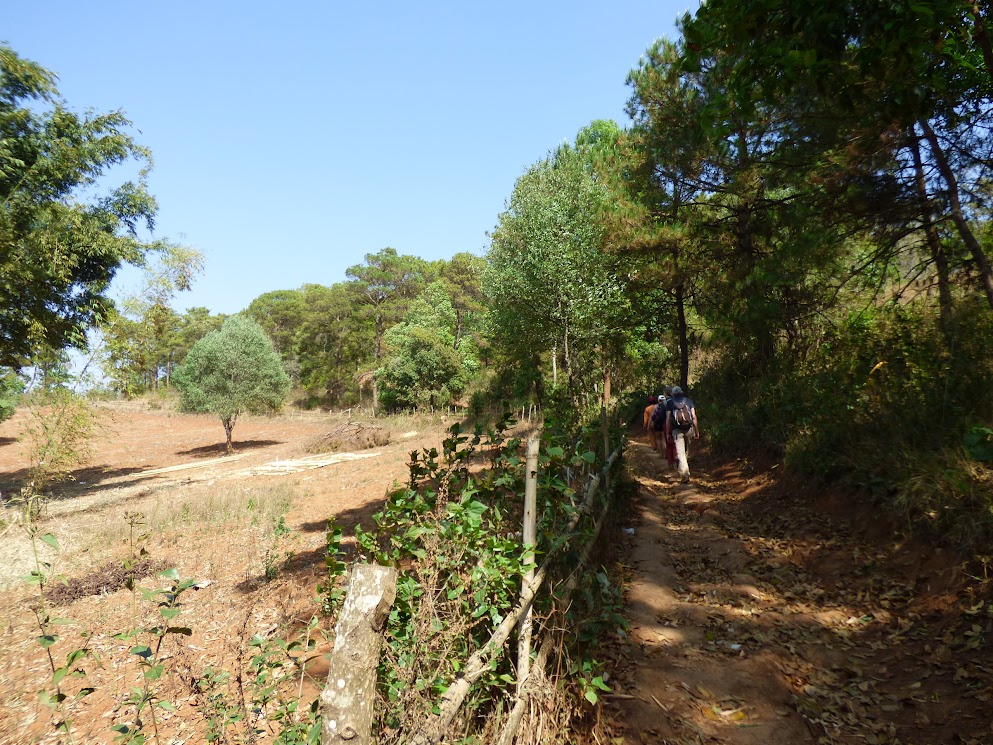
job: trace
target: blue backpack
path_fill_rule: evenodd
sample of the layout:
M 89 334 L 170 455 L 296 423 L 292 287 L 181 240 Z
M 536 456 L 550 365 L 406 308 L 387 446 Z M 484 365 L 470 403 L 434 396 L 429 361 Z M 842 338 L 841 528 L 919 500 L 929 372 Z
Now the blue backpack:
M 656 406 L 651 419 L 653 429 L 660 432 L 664 430 L 666 418 L 666 402 L 661 400 Z

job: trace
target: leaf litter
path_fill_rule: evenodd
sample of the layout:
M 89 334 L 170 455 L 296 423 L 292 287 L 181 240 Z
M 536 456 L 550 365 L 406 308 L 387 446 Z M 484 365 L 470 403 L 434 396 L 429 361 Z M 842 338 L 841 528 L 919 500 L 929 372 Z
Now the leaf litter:
M 696 458 L 693 488 L 680 487 L 667 475 L 664 462 L 649 448 L 633 441 L 629 451 L 629 476 L 640 484 L 634 513 L 624 524 L 637 524 L 636 535 L 617 536 L 628 545 L 628 606 L 654 603 L 651 619 L 633 617 L 630 637 L 618 641 L 612 655 L 614 687 L 630 697 L 606 699 L 616 742 L 715 743 L 868 743 L 878 745 L 934 743 L 993 743 L 989 703 L 993 696 L 993 603 L 989 579 L 959 571 L 968 557 L 909 540 L 875 514 L 860 495 L 822 494 L 784 473 L 704 453 Z M 702 511 L 694 502 L 706 499 Z

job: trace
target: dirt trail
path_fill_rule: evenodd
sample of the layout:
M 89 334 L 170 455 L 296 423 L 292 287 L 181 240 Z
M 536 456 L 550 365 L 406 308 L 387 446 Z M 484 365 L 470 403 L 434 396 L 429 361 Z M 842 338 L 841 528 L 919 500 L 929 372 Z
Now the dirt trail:
M 630 575 L 626 593 L 629 639 L 617 652 L 607 710 L 616 725 L 614 743 L 726 743 L 734 745 L 780 745 L 806 743 L 926 744 L 933 743 L 993 744 L 993 649 L 993 609 L 979 597 L 989 597 L 989 582 L 963 582 L 962 566 L 952 556 L 893 538 L 893 531 L 864 506 L 815 498 L 774 470 L 763 471 L 744 460 L 728 462 L 706 453 L 693 453 L 694 483 L 680 485 L 665 463 L 647 444 L 632 439 L 627 453 L 629 473 L 638 485 L 631 516 L 633 530 L 626 562 Z

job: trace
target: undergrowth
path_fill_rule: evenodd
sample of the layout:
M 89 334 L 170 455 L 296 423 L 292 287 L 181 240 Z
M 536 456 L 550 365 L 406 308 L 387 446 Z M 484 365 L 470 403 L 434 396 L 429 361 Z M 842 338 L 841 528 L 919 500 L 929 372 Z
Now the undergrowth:
M 437 710 L 438 699 L 462 672 L 468 659 L 488 641 L 495 628 L 516 605 L 525 571 L 520 533 L 525 470 L 522 439 L 507 436 L 508 415 L 498 427 L 484 435 L 481 428 L 468 435 L 456 424 L 439 450 L 411 452 L 409 482 L 389 493 L 384 510 L 374 516 L 375 530 L 356 532 L 367 559 L 400 568 L 396 600 L 388 620 L 380 668 L 379 743 L 404 742 Z M 589 713 L 605 686 L 594 657 L 598 641 L 624 624 L 617 612 L 621 595 L 601 571 L 584 571 L 581 591 L 568 609 L 560 606 L 554 590 L 540 594 L 534 605 L 535 618 L 548 633 L 558 633 L 556 644 L 564 674 L 546 684 L 541 696 L 556 698 L 554 724 L 546 733 L 546 742 L 570 742 L 570 722 Z M 539 458 L 537 562 L 556 554 L 561 576 L 577 564 L 593 522 L 583 520 L 571 534 L 566 527 L 580 505 L 586 480 L 604 463 L 605 453 L 590 449 L 603 442 L 598 426 L 545 432 Z M 495 658 L 471 690 L 460 714 L 448 731 L 453 742 L 488 742 L 499 731 L 517 686 L 517 669 L 507 654 Z
M 966 551 L 982 547 L 993 541 L 993 320 L 987 307 L 962 301 L 946 327 L 925 304 L 892 305 L 855 312 L 816 331 L 803 350 L 783 349 L 762 374 L 751 374 L 740 352 L 720 357 L 706 370 L 694 392 L 710 423 L 709 430 L 718 445 L 731 449 L 754 446 L 772 449 L 803 474 L 864 489 L 915 531 L 929 534 Z

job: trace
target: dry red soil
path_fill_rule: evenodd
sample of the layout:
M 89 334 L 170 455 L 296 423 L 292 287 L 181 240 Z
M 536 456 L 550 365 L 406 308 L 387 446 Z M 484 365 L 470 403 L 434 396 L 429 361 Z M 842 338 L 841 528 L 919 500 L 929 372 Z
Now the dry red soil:
M 814 743 L 933 745 L 941 743 L 993 744 L 993 607 L 984 561 L 906 538 L 864 495 L 827 493 L 783 474 L 776 464 L 729 459 L 704 451 L 691 457 L 693 484 L 681 485 L 648 443 L 633 440 L 628 449 L 628 469 L 636 484 L 629 521 L 634 530 L 625 549 L 626 599 L 631 626 L 628 641 L 617 644 L 611 664 L 614 694 L 606 696 L 614 743 L 716 743 L 767 745 Z
M 38 522 L 39 532 L 55 534 L 61 547 L 57 553 L 40 543 L 42 558 L 54 562 L 52 572 L 72 582 L 99 574 L 130 555 L 131 540 L 125 512 L 139 512 L 144 516 L 134 535 L 149 532 L 142 544 L 153 561 L 208 584 L 186 596 L 181 622 L 194 632 L 171 652 L 170 671 L 161 683 L 161 696 L 177 706 L 177 713 L 159 712 L 163 743 L 198 743 L 204 738 L 188 711 L 199 703 L 190 682 L 207 668 L 243 670 L 253 651 L 248 643 L 254 634 L 270 635 L 301 627 L 317 612 L 316 587 L 323 574 L 326 520 L 333 515 L 349 537 L 356 522 L 369 525 L 394 480 L 405 481 L 409 451 L 439 445 L 445 421 L 388 419 L 392 443 L 355 453 L 371 457 L 295 472 L 253 476 L 251 468 L 308 456 L 307 445 L 346 420 L 325 414 L 290 414 L 277 417 L 243 417 L 234 428 L 235 459 L 225 459 L 224 431 L 216 418 L 116 406 L 102 410 L 102 430 L 89 465 L 75 472 L 75 481 L 59 486 Z M 30 608 L 38 589 L 19 580 L 34 567 L 31 544 L 22 526 L 15 523 L 0 531 L 0 744 L 60 741 L 51 731 L 52 713 L 38 703 L 37 693 L 51 678 L 50 666 L 35 638 L 40 634 Z M 97 630 L 89 645 L 100 655 L 100 665 L 89 672 L 84 683 L 97 689 L 72 708 L 75 743 L 113 742 L 112 724 L 127 719 L 127 707 L 120 707 L 130 687 L 141 683 L 141 675 L 127 651 L 130 644 L 110 637 L 154 619 L 154 612 L 125 589 L 86 597 L 52 612 L 76 622 L 57 629 L 63 638 L 51 648 L 57 657 L 78 646 L 80 629 Z M 0 426 L 0 492 L 15 495 L 28 470 L 27 444 L 18 440 L 27 415 L 21 412 Z M 316 696 L 322 671 L 319 660 L 304 685 L 305 695 Z M 281 535 L 273 527 L 281 514 L 290 533 Z M 140 582 L 147 587 L 161 586 L 163 581 L 150 577 Z M 355 545 L 346 537 L 345 550 Z

